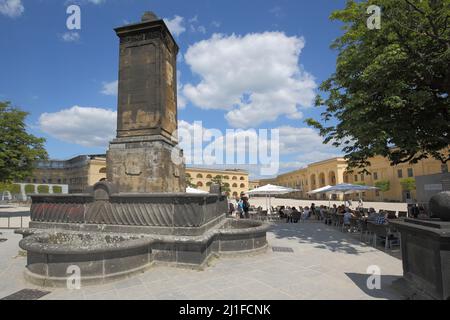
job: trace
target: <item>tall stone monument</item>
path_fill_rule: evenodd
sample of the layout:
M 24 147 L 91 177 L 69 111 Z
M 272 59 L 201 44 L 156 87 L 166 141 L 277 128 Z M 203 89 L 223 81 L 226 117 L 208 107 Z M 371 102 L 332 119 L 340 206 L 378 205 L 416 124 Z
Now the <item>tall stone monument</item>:
M 120 58 L 117 138 L 112 141 L 107 156 L 107 181 L 100 181 L 80 194 L 58 195 L 32 195 L 30 228 L 15 230 L 24 236 L 19 245 L 27 254 L 26 278 L 33 283 L 46 286 L 67 286 L 68 269 L 75 265 L 80 268 L 82 285 L 109 281 L 141 272 L 158 263 L 191 268 L 203 268 L 209 259 L 217 255 L 265 251 L 267 246 L 266 233 L 268 227 L 261 222 L 248 220 L 237 221 L 227 218 L 228 204 L 226 197 L 218 190 L 209 194 L 190 194 L 185 192 L 184 162 L 172 161 L 182 159 L 182 154 L 173 135 L 177 127 L 176 92 L 176 57 L 178 48 L 165 24 L 152 13 L 146 13 L 140 23 L 129 25 L 115 29 L 120 39 Z
M 111 142 L 107 156 L 107 180 L 111 182 L 117 187 L 119 192 L 143 193 L 156 192 L 185 192 L 185 169 L 181 150 L 177 148 L 178 141 L 173 135 L 177 128 L 176 60 L 179 49 L 163 20 L 157 18 L 155 14 L 148 12 L 143 15 L 142 22 L 121 27 L 115 29 L 117 35 L 120 39 L 120 52 L 118 100 L 117 138 Z M 172 161 L 173 155 L 182 161 Z

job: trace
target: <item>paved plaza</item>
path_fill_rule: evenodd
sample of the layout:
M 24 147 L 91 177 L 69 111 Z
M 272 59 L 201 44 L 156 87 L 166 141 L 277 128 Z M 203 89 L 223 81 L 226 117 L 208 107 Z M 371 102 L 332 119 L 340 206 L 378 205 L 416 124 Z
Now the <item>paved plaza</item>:
M 71 291 L 64 288 L 39 288 L 24 281 L 22 274 L 25 269 L 26 257 L 19 253 L 18 243 L 22 236 L 14 234 L 12 230 L 0 230 L 0 237 L 7 240 L 0 242 L 0 299 L 25 288 L 47 290 L 52 292 L 41 299 L 205 299 L 222 299 L 226 300 L 263 299 L 289 300 L 294 299 L 403 299 L 389 285 L 402 275 L 402 262 L 391 252 L 387 253 L 360 242 L 358 236 L 342 232 L 337 229 L 318 222 L 308 222 L 295 224 L 275 223 L 267 234 L 269 247 L 265 253 L 249 256 L 225 257 L 211 261 L 210 266 L 203 271 L 197 271 L 159 266 L 150 269 L 144 273 L 132 276 L 124 280 L 103 285 L 86 287 Z M 366 285 L 368 276 L 366 272 L 370 265 L 377 265 L 381 270 L 381 290 L 369 290 Z M 293 252 L 274 252 L 273 247 L 291 248 Z

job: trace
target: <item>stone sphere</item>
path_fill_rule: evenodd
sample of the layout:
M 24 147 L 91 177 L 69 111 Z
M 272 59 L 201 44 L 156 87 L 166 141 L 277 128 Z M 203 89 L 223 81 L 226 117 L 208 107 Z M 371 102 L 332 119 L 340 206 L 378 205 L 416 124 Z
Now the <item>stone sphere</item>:
M 450 191 L 444 191 L 446 192 L 441 192 L 433 196 L 430 200 L 429 204 L 429 208 L 432 214 L 439 217 L 442 221 L 450 221 Z

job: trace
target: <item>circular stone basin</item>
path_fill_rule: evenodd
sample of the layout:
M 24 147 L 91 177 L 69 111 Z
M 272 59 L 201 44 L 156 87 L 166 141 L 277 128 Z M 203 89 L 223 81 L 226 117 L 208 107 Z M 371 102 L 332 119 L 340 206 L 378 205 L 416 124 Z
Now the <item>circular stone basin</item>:
M 150 246 L 152 239 L 144 237 L 96 233 L 59 232 L 39 232 L 26 237 L 19 242 L 19 246 L 27 252 L 27 269 L 25 273 L 27 279 L 36 284 L 46 286 L 58 286 L 65 285 L 68 277 L 72 275 L 74 268 L 80 271 L 81 281 L 85 284 L 92 281 L 98 283 L 109 278 L 119 277 L 142 270 L 151 262 L 151 250 Z
M 141 271 L 147 268 L 154 262 L 160 262 L 193 268 L 202 268 L 213 254 L 226 254 L 258 252 L 267 247 L 266 233 L 269 226 L 259 221 L 226 219 L 218 227 L 208 230 L 201 236 L 171 236 L 151 234 L 146 235 L 124 234 L 115 234 L 98 231 L 84 232 L 57 230 L 30 229 L 17 231 L 25 236 L 18 245 L 27 252 L 27 269 L 25 273 L 28 280 L 36 284 L 46 286 L 57 286 L 66 285 L 68 277 L 72 275 L 75 266 L 80 269 L 81 283 L 85 284 L 100 283 Z

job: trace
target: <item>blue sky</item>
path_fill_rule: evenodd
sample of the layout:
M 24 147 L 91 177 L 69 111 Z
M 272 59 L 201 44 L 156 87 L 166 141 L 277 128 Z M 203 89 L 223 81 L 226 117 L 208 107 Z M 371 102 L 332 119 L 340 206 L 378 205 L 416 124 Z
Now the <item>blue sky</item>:
M 79 154 L 104 153 L 110 136 L 114 134 L 115 114 L 117 99 L 113 89 L 118 76 L 118 40 L 112 28 L 140 20 L 142 13 L 149 10 L 166 19 L 180 48 L 178 65 L 179 75 L 179 120 L 185 128 L 201 120 L 204 128 L 216 128 L 223 131 L 228 128 L 240 128 L 246 130 L 253 128 L 281 128 L 280 134 L 281 172 L 340 154 L 339 150 L 321 145 L 319 136 L 302 121 L 308 117 L 319 117 L 321 110 L 311 107 L 311 98 L 317 91 L 316 87 L 335 70 L 336 53 L 329 48 L 331 42 L 341 34 L 340 25 L 327 19 L 331 12 L 344 6 L 345 0 L 286 0 L 282 1 L 192 0 L 188 1 L 102 0 L 59 1 L 55 0 L 0 0 L 0 19 L 1 55 L 0 100 L 7 100 L 29 112 L 28 124 L 30 133 L 47 138 L 46 147 L 51 158 L 65 159 Z M 66 26 L 66 8 L 75 2 L 81 9 L 81 28 L 75 36 Z M 223 55 L 224 50 L 233 50 L 227 55 Z M 250 62 L 244 61 L 247 56 L 251 58 Z

